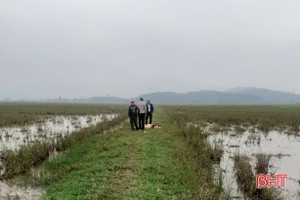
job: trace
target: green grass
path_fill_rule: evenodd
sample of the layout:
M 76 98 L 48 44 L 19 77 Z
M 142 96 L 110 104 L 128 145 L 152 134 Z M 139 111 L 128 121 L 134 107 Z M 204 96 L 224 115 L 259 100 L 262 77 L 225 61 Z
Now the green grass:
M 236 126 L 237 130 L 244 131 L 244 127 L 253 126 L 265 131 L 276 128 L 289 128 L 296 132 L 299 127 L 300 119 L 300 107 L 272 106 L 157 106 L 154 115 L 154 123 L 162 127 L 161 129 L 148 129 L 144 132 L 131 132 L 128 121 L 116 131 L 103 133 L 119 123 L 115 121 L 103 123 L 94 128 L 89 128 L 74 134 L 58 143 L 56 147 L 62 153 L 54 159 L 43 162 L 47 156 L 48 148 L 44 149 L 43 147 L 32 148 L 28 153 L 26 147 L 21 155 L 13 155 L 14 161 L 11 165 L 12 175 L 26 172 L 23 176 L 19 177 L 19 181 L 26 185 L 45 188 L 46 194 L 42 199 L 149 199 L 229 199 L 222 189 L 222 180 L 214 184 L 214 174 L 212 165 L 218 163 L 222 154 L 220 147 L 211 147 L 206 140 L 208 135 L 200 128 L 187 126 L 188 122 L 198 123 L 203 127 L 207 121 L 215 124 L 215 129 L 219 131 L 224 130 L 231 126 Z M 48 110 L 45 115 L 52 114 L 91 113 L 95 109 L 100 109 L 99 105 L 85 106 L 71 110 L 76 105 L 49 105 L 44 108 L 26 107 L 26 115 L 36 116 L 42 110 Z M 126 106 L 109 106 L 101 110 L 108 113 L 124 113 L 128 110 Z M 249 163 L 237 162 L 237 169 L 240 169 L 241 178 L 249 169 Z M 37 171 L 29 171 L 30 166 L 42 164 Z M 14 111 L 16 115 L 24 113 L 20 111 Z M 123 123 L 123 116 L 117 121 Z M 19 167 L 14 169 L 16 165 L 25 167 L 24 169 Z M 242 179 L 241 183 L 248 182 Z M 266 195 L 271 195 L 268 190 Z M 245 190 L 251 189 L 246 186 Z M 252 180 L 254 175 L 250 174 Z M 40 152 L 43 156 L 39 157 Z
M 55 149 L 58 151 L 63 151 L 71 147 L 81 144 L 90 138 L 97 134 L 100 134 L 107 130 L 114 128 L 121 124 L 125 119 L 127 115 L 123 114 L 118 116 L 111 120 L 105 120 L 93 127 L 82 129 L 69 135 L 62 137 L 57 137 L 57 142 L 47 141 L 39 142 L 41 141 L 36 141 L 28 145 L 22 145 L 18 151 L 10 150 L 6 150 L 1 153 L 2 164 L 6 170 L 1 178 L 7 179 L 20 174 L 27 172 L 33 166 L 37 166 L 49 157 L 49 153 Z
M 162 127 L 161 129 L 147 129 L 145 133 L 141 131 L 136 131 L 132 132 L 127 121 L 123 127 L 114 132 L 108 132 L 105 134 L 94 135 L 83 142 L 66 150 L 63 154 L 49 161 L 46 161 L 38 176 L 33 173 L 26 173 L 25 184 L 37 185 L 42 186 L 46 189 L 46 194 L 42 199 L 137 199 L 227 199 L 220 188 L 213 183 L 212 168 L 210 158 L 210 150 L 206 144 L 203 137 L 199 138 L 198 142 L 204 146 L 198 146 L 198 150 L 189 144 L 189 139 L 185 138 L 184 134 L 190 134 L 191 129 L 183 132 L 162 107 L 157 107 L 154 117 L 154 123 Z M 193 130 L 194 136 L 200 132 Z

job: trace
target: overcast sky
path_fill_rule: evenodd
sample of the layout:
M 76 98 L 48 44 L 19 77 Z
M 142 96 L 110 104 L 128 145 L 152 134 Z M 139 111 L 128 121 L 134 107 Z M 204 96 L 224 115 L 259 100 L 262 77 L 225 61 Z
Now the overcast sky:
M 224 90 L 236 87 L 252 86 L 300 93 L 300 0 L 148 0 L 0 0 L 0 98 L 41 98 L 105 96 L 133 97 L 140 94 L 159 91 L 168 91 L 183 92 L 207 89 Z

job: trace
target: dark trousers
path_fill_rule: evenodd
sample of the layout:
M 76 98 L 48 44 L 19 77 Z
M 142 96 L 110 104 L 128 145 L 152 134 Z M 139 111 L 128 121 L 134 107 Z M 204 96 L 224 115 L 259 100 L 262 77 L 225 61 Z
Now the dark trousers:
M 146 118 L 146 124 L 148 124 L 148 118 L 150 117 L 149 125 L 150 124 L 152 124 L 152 112 L 148 112 Z
M 145 118 L 145 113 L 141 113 L 143 114 L 139 114 L 139 129 L 144 130 Z
M 138 130 L 137 121 L 137 117 L 130 117 L 130 123 L 132 131 L 134 131 L 134 125 L 137 131 Z

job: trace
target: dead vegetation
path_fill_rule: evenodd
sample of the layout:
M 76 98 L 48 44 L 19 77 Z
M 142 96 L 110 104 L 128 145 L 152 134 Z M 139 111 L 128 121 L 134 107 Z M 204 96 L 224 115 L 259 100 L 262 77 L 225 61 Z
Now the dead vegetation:
M 2 167 L 5 168 L 5 173 L 1 177 L 5 179 L 10 178 L 16 175 L 24 173 L 29 170 L 32 166 L 36 166 L 46 159 L 53 150 L 62 151 L 70 147 L 78 144 L 96 134 L 102 133 L 106 130 L 112 129 L 112 128 L 117 126 L 121 123 L 126 119 L 126 115 L 123 114 L 118 116 L 111 120 L 106 120 L 93 127 L 82 129 L 69 135 L 64 136 L 60 135 L 53 141 L 49 142 L 50 141 L 33 141 L 26 145 L 22 145 L 18 151 L 10 150 L 6 150 L 2 152 Z
M 249 158 L 245 156 L 239 155 L 235 156 L 234 159 L 235 163 L 234 166 L 238 184 L 239 184 L 239 187 L 247 197 L 248 197 L 255 200 L 280 200 L 280 193 L 273 188 L 257 188 L 256 185 L 256 177 L 257 173 L 262 173 L 267 174 L 268 172 L 268 168 L 270 157 L 269 155 L 258 154 L 257 157 L 256 170 L 256 174 L 253 173 L 251 166 L 249 162 Z

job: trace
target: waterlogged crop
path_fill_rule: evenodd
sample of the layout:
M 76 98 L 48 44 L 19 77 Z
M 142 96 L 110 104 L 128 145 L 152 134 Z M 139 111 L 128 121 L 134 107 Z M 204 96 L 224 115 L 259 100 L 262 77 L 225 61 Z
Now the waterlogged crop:
M 114 105 L 92 104 L 57 104 L 51 103 L 53 104 L 47 103 L 0 103 L 0 127 L 7 126 L 20 125 L 24 125 L 38 122 L 41 120 L 45 120 L 45 118 L 60 115 L 96 115 L 100 113 L 103 114 L 110 114 L 123 113 L 127 106 L 123 105 Z

